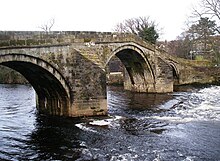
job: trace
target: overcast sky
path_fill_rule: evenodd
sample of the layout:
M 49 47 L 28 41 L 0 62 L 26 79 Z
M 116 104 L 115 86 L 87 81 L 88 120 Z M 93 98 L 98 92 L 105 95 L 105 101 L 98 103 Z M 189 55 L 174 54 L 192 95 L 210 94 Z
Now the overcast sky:
M 113 30 L 117 23 L 121 22 L 126 19 L 142 16 L 149 16 L 150 18 L 158 23 L 160 28 L 163 28 L 163 33 L 161 39 L 171 40 L 176 38 L 183 30 L 185 21 L 186 21 L 192 10 L 192 5 L 197 4 L 199 0 L 1 0 L 0 19 L 0 30 L 42 30 L 38 27 L 45 23 L 52 18 L 55 18 L 55 23 L 52 29 L 62 31 L 68 30 L 73 31 L 113 31 Z

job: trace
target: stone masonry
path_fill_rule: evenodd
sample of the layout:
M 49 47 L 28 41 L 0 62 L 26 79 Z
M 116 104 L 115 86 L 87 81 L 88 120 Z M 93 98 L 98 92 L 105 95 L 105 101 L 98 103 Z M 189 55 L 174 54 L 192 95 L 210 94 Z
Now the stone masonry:
M 106 67 L 113 56 L 117 56 L 123 64 L 125 69 L 124 80 L 124 89 L 136 92 L 160 93 L 173 92 L 173 84 L 185 84 L 198 82 L 209 83 L 218 80 L 220 74 L 217 69 L 211 74 L 205 74 L 208 68 L 193 62 L 173 57 L 166 53 L 157 49 L 156 47 L 141 40 L 140 38 L 130 34 L 109 33 L 87 32 L 50 32 L 48 33 L 42 32 L 0 31 L 0 64 L 16 70 L 24 76 L 34 88 L 37 94 L 39 111 L 54 115 L 75 117 L 80 116 L 106 115 L 107 111 L 106 80 Z

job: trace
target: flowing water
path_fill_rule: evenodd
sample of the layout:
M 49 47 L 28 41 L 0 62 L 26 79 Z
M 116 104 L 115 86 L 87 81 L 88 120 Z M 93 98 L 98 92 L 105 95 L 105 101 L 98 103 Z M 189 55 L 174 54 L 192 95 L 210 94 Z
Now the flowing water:
M 79 161 L 94 160 L 109 160 L 114 161 L 118 160 L 129 161 L 145 161 L 211 161 L 220 161 L 220 86 L 211 86 L 198 89 L 194 88 L 187 92 L 176 92 L 168 94 L 144 94 L 132 93 L 123 91 L 121 87 L 108 87 L 108 100 L 109 116 L 93 118 L 72 118 L 54 117 L 38 114 L 35 105 L 35 92 L 31 86 L 19 85 L 0 85 L 0 160 L 63 160 L 75 160 Z

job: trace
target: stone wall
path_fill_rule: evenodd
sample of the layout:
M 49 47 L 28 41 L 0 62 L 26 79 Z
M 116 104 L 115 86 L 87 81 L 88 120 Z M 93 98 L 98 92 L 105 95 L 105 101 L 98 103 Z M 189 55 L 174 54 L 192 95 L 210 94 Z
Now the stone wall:
M 219 67 L 189 67 L 182 70 L 180 71 L 179 80 L 179 85 L 191 84 L 195 83 L 204 84 L 210 84 L 219 82 L 220 84 L 220 71 Z
M 21 46 L 25 46 L 36 45 L 34 46 L 43 45 L 56 45 L 78 43 L 85 43 L 88 45 L 95 43 L 103 42 L 107 43 L 112 42 L 140 42 L 138 43 L 142 45 L 145 46 L 152 49 L 156 48 L 152 45 L 143 41 L 141 38 L 133 34 L 125 33 L 100 32 L 96 32 L 74 31 L 53 31 L 49 32 L 35 31 L 0 31 L 0 47 L 10 47 Z
M 123 85 L 124 81 L 124 77 L 122 72 L 112 72 L 108 74 L 107 75 L 107 84 L 110 85 Z
M 186 84 L 198 82 L 204 83 L 219 80 L 219 75 L 218 68 L 213 69 L 201 67 L 198 63 L 194 63 L 189 61 L 173 57 L 159 50 L 155 47 L 143 41 L 135 35 L 127 34 L 90 32 L 51 32 L 47 33 L 43 32 L 2 32 L 0 34 L 0 64 L 10 67 L 22 73 L 38 93 L 39 103 L 43 110 L 55 115 L 74 116 L 103 115 L 107 113 L 106 78 L 106 66 L 113 57 L 117 56 L 123 64 L 126 69 L 124 73 L 124 85 L 125 89 L 137 92 L 159 93 L 172 92 L 174 81 L 178 84 Z

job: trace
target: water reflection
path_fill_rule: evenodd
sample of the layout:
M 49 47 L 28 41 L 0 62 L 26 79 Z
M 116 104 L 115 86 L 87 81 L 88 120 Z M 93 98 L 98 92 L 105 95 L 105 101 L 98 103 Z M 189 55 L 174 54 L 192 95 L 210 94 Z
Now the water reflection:
M 27 143 L 30 147 L 30 148 L 35 154 L 37 150 L 37 155 L 36 157 L 32 159 L 38 160 L 36 159 L 42 160 L 51 159 L 58 160 L 62 158 L 71 158 L 75 160 L 81 157 L 81 153 L 80 149 L 85 147 L 81 146 L 81 142 L 77 139 L 77 136 L 80 136 L 80 130 L 76 127 L 73 125 L 78 122 L 77 121 L 77 120 L 64 118 L 54 117 L 43 115 L 37 117 L 36 123 L 35 125 L 35 129 L 31 134 L 28 139 Z
M 124 115 L 136 115 L 134 116 L 140 115 L 145 116 L 152 115 L 150 114 L 157 112 L 159 112 L 163 109 L 158 108 L 158 105 L 160 105 L 173 98 L 173 95 L 168 93 L 169 94 L 157 94 L 135 93 L 123 90 L 123 87 L 119 87 L 109 86 L 108 89 L 108 105 L 109 113 L 113 115 L 117 115 L 117 110 L 119 115 L 123 114 Z
M 210 87 L 189 92 L 181 92 L 170 94 L 142 94 L 123 91 L 121 87 L 108 87 L 108 100 L 109 116 L 104 117 L 78 118 L 72 118 L 54 117 L 46 115 L 41 115 L 36 112 L 35 101 L 35 93 L 31 86 L 12 86 L 0 85 L 0 160 L 76 160 L 80 161 L 91 160 L 110 160 L 114 161 L 119 160 L 178 160 L 220 160 L 220 135 L 220 108 L 219 103 L 220 87 Z

